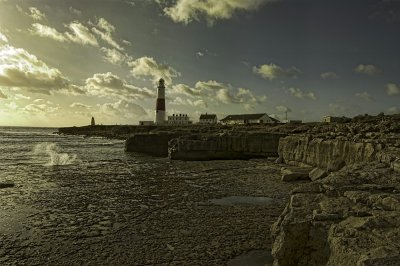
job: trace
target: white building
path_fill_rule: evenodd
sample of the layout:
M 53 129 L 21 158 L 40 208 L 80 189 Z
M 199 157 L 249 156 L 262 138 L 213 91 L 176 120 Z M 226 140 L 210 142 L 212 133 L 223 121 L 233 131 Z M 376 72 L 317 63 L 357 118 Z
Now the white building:
M 253 124 L 274 123 L 279 123 L 280 121 L 267 115 L 268 114 L 265 113 L 261 114 L 249 114 L 233 115 L 229 115 L 220 121 L 225 125 L 240 124 Z
M 192 124 L 192 121 L 190 121 L 188 115 L 186 114 L 173 114 L 172 116 L 168 116 L 168 125 L 187 125 Z
M 201 114 L 199 120 L 199 124 L 217 124 L 218 122 L 217 115 L 215 114 L 209 114 L 205 113 L 207 114 Z

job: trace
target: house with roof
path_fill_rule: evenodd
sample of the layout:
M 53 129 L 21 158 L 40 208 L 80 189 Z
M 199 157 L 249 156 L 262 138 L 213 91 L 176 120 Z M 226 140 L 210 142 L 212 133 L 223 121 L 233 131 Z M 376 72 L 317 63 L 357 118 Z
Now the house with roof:
M 168 120 L 167 121 L 168 125 L 176 126 L 185 125 L 191 125 L 192 123 L 192 121 L 190 121 L 189 116 L 186 114 L 173 114 L 172 116 L 168 116 Z
M 229 115 L 226 117 L 220 120 L 222 124 L 228 125 L 239 124 L 254 124 L 275 123 L 279 123 L 280 121 L 267 115 L 266 113 L 261 113 L 263 114 L 247 114 L 233 115 Z
M 199 120 L 199 124 L 207 125 L 208 124 L 217 124 L 218 122 L 217 115 L 215 114 L 209 114 L 205 113 L 207 114 L 201 114 Z

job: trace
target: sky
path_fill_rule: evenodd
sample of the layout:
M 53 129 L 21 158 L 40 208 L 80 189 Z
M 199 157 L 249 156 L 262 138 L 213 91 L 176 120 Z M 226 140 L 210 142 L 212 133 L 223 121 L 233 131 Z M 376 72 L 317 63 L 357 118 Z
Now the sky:
M 166 82 L 166 114 L 188 114 L 195 123 L 202 113 L 216 113 L 219 119 L 229 114 L 265 113 L 282 120 L 286 118 L 307 121 L 321 121 L 323 116 L 328 115 L 352 117 L 361 114 L 400 113 L 400 1 L 390 0 L 0 0 L 0 126 L 45 126 L 52 127 L 89 125 L 92 115 L 98 124 L 137 124 L 142 120 L 154 120 L 158 78 L 164 78 Z

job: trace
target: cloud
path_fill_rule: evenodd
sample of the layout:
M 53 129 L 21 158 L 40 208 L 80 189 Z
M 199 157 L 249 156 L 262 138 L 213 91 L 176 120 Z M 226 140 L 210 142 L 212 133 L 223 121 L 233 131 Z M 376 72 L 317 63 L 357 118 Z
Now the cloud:
M 218 92 L 222 90 L 228 91 L 232 88 L 231 87 L 222 83 L 212 80 L 208 80 L 210 81 L 200 81 L 196 82 L 195 87 L 193 88 L 185 84 L 178 84 L 173 86 L 173 90 L 172 91 L 173 93 L 182 94 L 192 97 L 200 96 L 205 97 L 214 97 L 216 94 Z M 224 92 L 220 92 L 221 96 L 221 98 L 223 98 L 222 93 Z
M 108 72 L 103 74 L 95 74 L 93 77 L 86 79 L 84 87 L 88 94 L 97 96 L 102 97 L 111 97 L 122 98 L 126 100 L 129 100 L 141 98 L 154 98 L 155 96 L 154 92 L 151 91 L 146 88 L 140 88 L 129 84 L 125 81 L 112 73 Z
M 43 37 L 47 37 L 60 42 L 71 42 L 83 45 L 87 45 L 98 46 L 97 38 L 92 34 L 88 28 L 79 22 L 75 21 L 65 26 L 70 30 L 62 33 L 51 27 L 37 23 L 32 24 L 32 28 L 29 30 L 31 34 Z
M 351 110 L 347 107 L 337 103 L 332 103 L 330 104 L 329 105 L 329 109 L 331 114 L 336 115 L 343 116 L 347 116 L 350 112 Z
M 175 22 L 187 24 L 194 20 L 199 21 L 203 16 L 211 26 L 216 20 L 229 19 L 238 11 L 250 11 L 257 10 L 261 6 L 269 2 L 275 2 L 275 0 L 203 0 L 199 1 L 187 0 L 176 0 L 172 6 L 166 7 L 163 9 L 164 13 L 168 16 Z
M 100 49 L 104 54 L 103 58 L 106 60 L 106 61 L 111 63 L 112 64 L 118 65 L 128 60 L 128 57 L 117 50 L 112 48 L 113 49 L 111 49 L 103 47 Z
M 196 57 L 198 58 L 206 56 L 214 56 L 214 57 L 218 55 L 215 53 L 210 52 L 208 49 L 201 49 L 200 51 L 196 52 Z
M 32 115 L 34 115 L 46 113 L 46 114 L 55 112 L 61 109 L 58 105 L 53 104 L 53 103 L 48 101 L 47 103 L 35 104 L 36 103 L 29 104 L 22 108 L 22 112 L 28 113 Z
M 165 64 L 161 64 L 156 62 L 152 57 L 142 57 L 128 63 L 129 66 L 132 67 L 131 72 L 135 77 L 152 77 L 153 82 L 157 82 L 161 77 L 165 80 L 167 84 L 171 84 L 173 78 L 180 76 L 180 73 L 173 68 Z
M 172 94 L 179 94 L 189 96 L 190 98 L 199 97 L 201 98 L 198 100 L 194 100 L 188 99 L 182 100 L 180 96 L 173 98 L 176 105 L 178 101 L 181 104 L 188 104 L 194 106 L 208 106 L 207 102 L 221 103 L 226 104 L 242 104 L 245 108 L 249 109 L 253 108 L 254 105 L 263 103 L 267 100 L 267 96 L 255 96 L 250 89 L 243 88 L 233 89 L 231 85 L 227 85 L 223 83 L 212 80 L 207 81 L 198 81 L 193 88 L 185 84 L 177 84 L 172 87 Z
M 201 99 L 193 101 L 192 102 L 189 98 L 188 100 L 189 104 L 196 107 L 207 108 L 208 106 L 208 105 L 205 101 Z
M 65 32 L 65 35 L 73 42 L 85 45 L 86 44 L 88 44 L 94 46 L 98 46 L 98 43 L 96 38 L 95 37 L 86 26 L 77 21 L 71 23 L 66 27 L 68 27 L 70 31 L 69 32 Z
M 98 27 L 106 32 L 110 32 L 110 33 L 115 31 L 115 26 L 114 26 L 106 20 L 104 18 L 100 18 L 97 23 L 97 25 Z
M 388 23 L 398 23 L 400 20 L 400 15 L 399 2 L 396 0 L 380 0 L 382 1 L 377 1 L 373 9 L 374 12 L 368 17 L 372 18 L 385 20 Z
M 125 1 L 125 3 L 133 7 L 137 6 L 136 5 L 136 2 L 132 0 L 130 1 Z
M 132 43 L 131 42 L 126 40 L 122 40 L 122 43 L 128 46 L 132 46 Z
M 46 15 L 40 11 L 40 10 L 35 7 L 30 7 L 29 10 L 30 13 L 28 15 L 32 18 L 37 21 L 40 21 L 46 19 Z
M 8 43 L 8 39 L 5 35 L 0 32 L 0 44 L 4 43 Z
M 357 66 L 354 71 L 357 73 L 361 74 L 365 74 L 371 76 L 377 75 L 383 72 L 380 69 L 373 65 L 367 65 L 361 64 Z
M 338 77 L 338 75 L 334 72 L 323 72 L 325 73 L 321 73 L 321 75 L 320 75 L 322 79 L 337 79 Z
M 16 100 L 23 99 L 27 100 L 31 99 L 31 97 L 23 95 L 24 94 L 15 94 L 14 97 Z
M 400 108 L 398 107 L 391 107 L 387 109 L 387 113 L 392 114 L 396 114 L 400 113 Z
M 224 84 L 213 80 L 208 80 L 210 81 L 199 81 L 195 84 L 195 88 L 197 89 L 204 90 L 216 90 L 225 89 L 229 87 Z
M 261 97 L 257 99 L 249 89 L 239 88 L 236 93 L 233 90 L 226 88 L 217 91 L 216 95 L 216 99 L 222 103 L 229 104 L 248 104 L 249 107 L 251 103 L 252 104 L 258 104 L 266 101 L 266 96 Z
M 356 93 L 355 96 L 359 98 L 364 100 L 365 101 L 373 101 L 375 100 L 369 93 L 365 92 L 358 92 L 360 93 Z
M 400 87 L 397 85 L 393 83 L 390 83 L 386 85 L 386 90 L 387 94 L 391 96 L 400 95 Z
M 18 109 L 18 107 L 19 107 L 17 103 L 13 102 L 9 102 L 11 103 L 6 103 L 5 105 L 8 109 L 13 110 L 14 110 L 14 111 Z
M 8 98 L 7 95 L 5 95 L 0 89 L 0 99 L 7 99 Z
M 34 20 L 37 21 L 41 21 L 46 19 L 46 15 L 37 8 L 35 7 L 29 7 L 29 12 L 25 12 L 21 6 L 17 5 L 16 6 L 17 10 L 21 13 L 26 15 L 30 17 Z
M 287 92 L 293 96 L 301 99 L 305 99 L 307 98 L 312 100 L 316 100 L 317 99 L 314 92 L 311 91 L 307 92 L 302 91 L 300 88 L 289 88 L 289 90 Z
M 279 112 L 284 113 L 288 112 L 292 112 L 293 111 L 289 108 L 285 106 L 281 105 L 280 106 L 276 106 L 275 109 Z
M 113 39 L 112 34 L 116 29 L 113 25 L 103 18 L 99 18 L 95 25 L 89 21 L 89 24 L 94 26 L 90 29 L 78 21 L 74 21 L 68 24 L 64 25 L 68 30 L 64 32 L 60 32 L 54 28 L 49 26 L 38 23 L 33 23 L 31 29 L 29 30 L 31 34 L 52 39 L 61 42 L 71 42 L 83 45 L 89 45 L 97 47 L 100 46 L 96 37 L 97 36 L 106 43 L 116 49 L 120 51 L 124 51 L 124 48 Z M 124 44 L 128 45 L 129 42 L 125 41 Z
M 76 102 L 73 103 L 69 106 L 72 108 L 86 109 L 90 109 L 92 107 L 90 106 L 82 103 Z
M 58 69 L 49 67 L 35 56 L 22 49 L 13 47 L 9 45 L 0 46 L 0 86 L 22 88 L 28 91 L 37 93 L 48 94 L 52 94 L 55 92 L 60 92 L 72 94 L 81 94 L 82 92 L 79 88 L 71 84 L 69 80 L 61 74 L 61 73 Z
M 172 93 L 182 94 L 193 97 L 202 95 L 201 94 L 201 89 L 194 89 L 189 86 L 185 84 L 177 84 L 172 87 Z
M 35 24 L 32 24 L 32 28 L 29 30 L 31 34 L 38 35 L 38 36 L 50 38 L 54 40 L 62 42 L 69 41 L 70 41 L 64 34 L 59 32 L 55 29 L 48 26 L 37 23 L 33 23 Z
M 114 116 L 120 118 L 140 117 L 147 116 L 147 113 L 143 107 L 137 104 L 124 100 L 120 100 L 114 103 L 106 103 L 102 105 L 98 105 L 101 113 L 102 113 L 109 116 Z
M 103 18 L 100 18 L 97 23 L 96 26 L 98 27 L 94 27 L 93 26 L 92 31 L 96 34 L 104 41 L 116 49 L 122 51 L 125 49 L 119 45 L 112 37 L 112 33 L 117 29 L 113 25 Z
M 71 6 L 70 5 L 69 10 L 70 12 L 78 16 L 81 16 L 82 15 L 82 11 L 74 8 Z
M 265 65 L 261 65 L 258 67 L 253 66 L 253 72 L 258 75 L 265 79 L 274 80 L 272 79 L 281 78 L 296 78 L 299 73 L 301 73 L 301 71 L 295 67 L 291 67 L 287 69 L 286 70 L 279 66 L 274 64 L 263 64 Z
M 175 97 L 173 101 L 169 104 L 174 105 L 187 105 L 195 107 L 203 108 L 207 108 L 208 106 L 209 105 L 205 102 L 206 101 L 202 99 L 196 100 L 186 99 L 182 99 L 182 98 L 178 96 L 179 97 Z

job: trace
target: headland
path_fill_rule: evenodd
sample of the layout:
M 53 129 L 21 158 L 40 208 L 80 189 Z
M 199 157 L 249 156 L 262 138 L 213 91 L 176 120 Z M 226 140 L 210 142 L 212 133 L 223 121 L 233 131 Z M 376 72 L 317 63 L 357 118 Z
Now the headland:
M 296 188 L 291 191 L 287 205 L 275 223 L 263 225 L 271 228 L 272 243 L 272 254 L 274 258 L 274 265 L 398 265 L 400 261 L 400 174 L 400 116 L 369 116 L 365 115 L 356 117 L 344 123 L 269 124 L 248 126 L 194 126 L 178 127 L 102 126 L 59 129 L 59 133 L 126 139 L 126 152 L 141 152 L 164 157 L 168 156 L 173 160 L 229 160 L 276 157 L 275 166 L 281 172 L 281 182 L 297 183 Z

